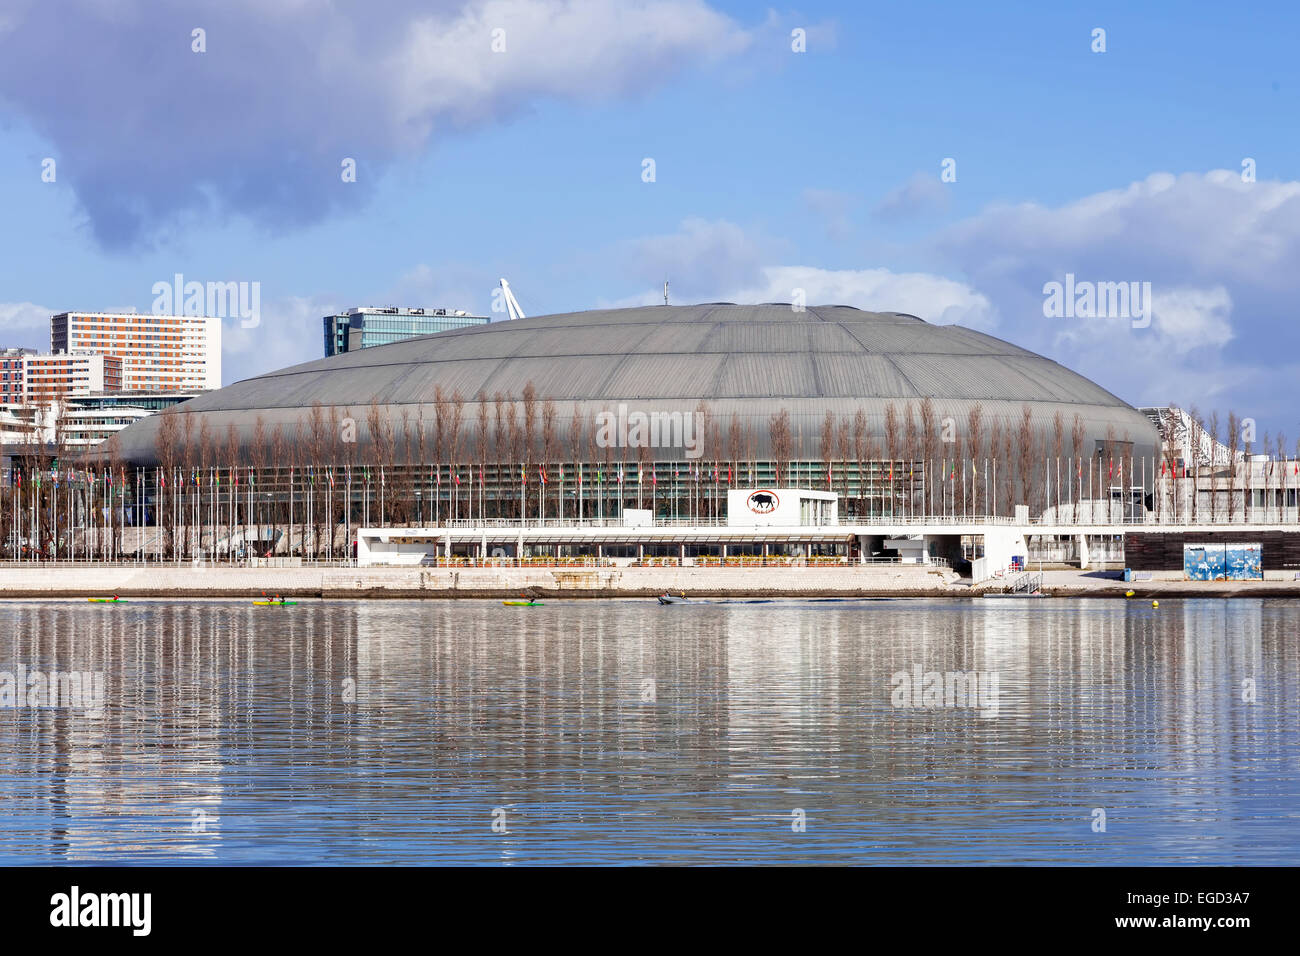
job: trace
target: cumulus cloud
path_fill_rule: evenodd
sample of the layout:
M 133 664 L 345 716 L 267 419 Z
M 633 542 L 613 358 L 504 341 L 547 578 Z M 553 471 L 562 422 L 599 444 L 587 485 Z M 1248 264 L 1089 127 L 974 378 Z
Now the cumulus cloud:
M 50 318 L 56 311 L 30 302 L 8 303 L 0 303 L 0 335 L 4 336 L 0 344 L 0 348 L 15 347 L 24 347 L 36 349 L 40 351 L 48 351 L 51 343 Z
M 1300 259 L 1300 182 L 1243 182 L 1238 172 L 1215 170 L 1207 173 L 1161 174 L 1057 206 L 1029 203 L 995 206 L 941 231 L 927 246 L 946 267 L 956 271 L 998 306 L 998 334 L 1069 364 L 1131 401 L 1207 405 L 1207 396 L 1261 420 L 1291 418 L 1290 397 L 1270 386 L 1279 356 L 1295 354 L 1300 335 L 1292 319 L 1300 288 L 1300 273 L 1292 265 Z M 1062 281 L 1068 273 L 1085 282 L 1150 282 L 1154 303 L 1149 328 L 1121 320 L 1044 318 L 1043 284 Z
M 828 238 L 837 241 L 844 241 L 852 235 L 853 229 L 851 214 L 858 201 L 857 197 L 849 193 L 827 189 L 808 188 L 802 192 L 801 197 L 805 205 L 823 221 Z
M 953 322 L 983 330 L 1046 355 L 1090 377 L 1133 404 L 1175 403 L 1236 410 L 1278 428 L 1293 420 L 1294 379 L 1288 377 L 1300 348 L 1300 327 L 1293 320 L 1300 289 L 1300 182 L 1244 182 L 1234 170 L 1192 174 L 1157 173 L 1136 182 L 1055 206 L 1036 203 L 994 205 L 900 251 L 911 260 L 927 264 L 925 271 L 899 271 L 883 268 L 839 270 L 790 265 L 793 255 L 768 246 L 761 236 L 732 223 L 710 222 L 656 242 L 661 260 L 676 255 L 694 262 L 692 293 L 677 301 L 789 301 L 802 288 L 807 304 L 842 303 L 875 310 L 910 312 L 932 322 Z M 1045 313 L 1045 284 L 1064 281 L 1069 274 L 1078 282 L 1151 284 L 1150 322 L 1134 318 L 1049 318 Z M 726 266 L 712 274 L 706 234 L 728 252 L 715 258 Z M 614 305 L 660 301 L 651 289 Z
M 897 221 L 914 217 L 924 213 L 946 209 L 950 200 L 949 186 L 942 183 L 937 175 L 918 171 L 905 183 L 887 193 L 875 208 L 874 215 L 880 220 Z
M 686 68 L 732 56 L 750 43 L 750 34 L 701 0 L 467 0 L 431 4 L 414 0 L 374 0 L 366 4 L 327 4 L 278 0 L 189 0 L 185 3 L 9 0 L 2 23 L 5 56 L 0 57 L 0 101 L 56 147 L 60 176 L 73 185 L 98 239 L 107 246 L 124 246 L 154 238 L 167 229 L 235 211 L 278 230 L 316 221 L 338 206 L 360 202 L 385 165 L 451 131 L 498 121 L 549 97 L 588 101 L 643 94 Z M 344 185 L 340 173 L 344 158 L 357 160 L 358 182 Z M 192 31 L 205 30 L 206 53 L 193 52 Z
M 761 283 L 731 290 L 725 298 L 739 302 L 788 302 L 801 292 L 806 304 L 832 304 L 849 305 L 871 311 L 901 312 L 915 315 L 934 324 L 958 324 L 977 329 L 987 328 L 995 322 L 995 309 L 988 299 L 964 284 L 941 276 L 914 272 L 896 273 L 886 269 L 832 270 L 801 266 L 763 267 Z
M 661 284 L 666 277 L 679 301 L 693 301 L 718 295 L 722 290 L 761 282 L 763 265 L 786 249 L 785 243 L 770 239 L 759 230 L 750 230 L 730 221 L 689 218 L 682 222 L 676 232 L 630 240 L 617 244 L 615 252 L 619 266 L 625 274 L 646 282 Z
M 333 314 L 355 303 L 342 304 L 324 296 L 290 296 L 262 304 L 259 325 L 245 328 L 238 319 L 222 321 L 222 340 L 223 385 L 278 369 L 320 358 L 323 354 L 323 316 Z

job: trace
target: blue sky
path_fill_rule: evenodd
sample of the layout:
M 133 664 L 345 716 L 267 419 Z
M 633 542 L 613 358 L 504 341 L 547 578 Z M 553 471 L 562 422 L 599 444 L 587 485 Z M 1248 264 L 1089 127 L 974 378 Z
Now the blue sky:
M 788 8 L 682 0 L 325 4 L 303 0 L 68 0 L 58 4 L 10 0 L 0 10 L 0 201 L 9 227 L 0 236 L 0 322 L 4 344 L 47 346 L 50 311 L 152 307 L 152 285 L 182 272 L 188 280 L 261 282 L 261 325 L 226 324 L 225 381 L 320 355 L 320 316 L 338 307 L 384 303 L 490 310 L 496 279 L 506 275 L 530 315 L 656 300 L 666 276 L 675 301 L 787 301 L 801 288 L 809 303 L 841 302 L 974 326 L 1058 359 L 1136 404 L 1174 402 L 1256 418 L 1259 429 L 1298 437 L 1295 303 L 1300 292 L 1300 72 L 1293 51 L 1300 13 L 1285 3 L 1253 4 L 1247 13 L 1217 4 L 814 4 Z M 1045 318 L 1043 285 L 1069 274 L 1099 282 L 1151 282 L 1153 321 Z M 340 181 L 341 158 L 357 159 L 358 183 Z M 944 158 L 956 160 L 956 182 L 939 181 Z M 793 29 L 807 31 L 807 52 L 791 51 Z M 192 52 L 193 28 L 206 30 L 206 53 Z M 56 181 L 41 181 L 43 158 L 56 160 Z M 505 52 L 491 52 L 492 29 L 504 29 Z M 655 182 L 641 181 L 645 157 L 656 160 Z M 1092 52 L 1094 28 L 1105 29 L 1105 53 Z M 1255 160 L 1256 182 L 1242 181 L 1244 159 Z

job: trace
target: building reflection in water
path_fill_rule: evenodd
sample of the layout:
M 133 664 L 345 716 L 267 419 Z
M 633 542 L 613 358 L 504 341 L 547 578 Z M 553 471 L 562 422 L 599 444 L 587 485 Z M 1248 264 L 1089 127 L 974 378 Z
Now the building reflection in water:
M 723 602 L 662 608 L 647 601 L 555 602 L 527 611 L 488 602 L 342 602 L 259 609 L 237 602 L 138 602 L 115 606 L 15 602 L 0 607 L 0 669 L 103 671 L 107 696 L 102 714 L 42 707 L 0 711 L 0 857 L 8 861 L 461 862 L 805 860 L 895 862 L 1214 862 L 1296 846 L 1297 728 L 1300 604 L 1283 601 L 1169 601 L 1161 608 L 1116 600 Z M 891 677 L 898 672 L 995 674 L 997 708 L 895 706 Z M 1108 815 L 1104 834 L 1089 827 L 1097 807 Z M 806 813 L 806 832 L 789 827 L 795 810 Z

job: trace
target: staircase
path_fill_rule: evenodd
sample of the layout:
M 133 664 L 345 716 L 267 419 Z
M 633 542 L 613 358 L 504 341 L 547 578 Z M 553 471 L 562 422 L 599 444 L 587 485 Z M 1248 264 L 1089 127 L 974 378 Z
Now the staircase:
M 1040 593 L 1043 581 L 1042 574 L 1026 573 L 1007 584 L 1004 588 L 1004 593 L 1026 595 L 1031 595 Z

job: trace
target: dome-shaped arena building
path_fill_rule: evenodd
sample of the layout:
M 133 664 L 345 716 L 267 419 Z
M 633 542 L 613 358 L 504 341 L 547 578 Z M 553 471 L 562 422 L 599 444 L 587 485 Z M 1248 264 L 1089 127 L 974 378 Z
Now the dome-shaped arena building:
M 115 457 L 163 473 L 263 476 L 263 484 L 319 482 L 386 497 L 384 520 L 409 520 L 420 514 L 468 518 L 611 515 L 627 507 L 653 508 L 659 515 L 718 513 L 727 487 L 801 486 L 838 491 L 841 514 L 874 515 L 947 509 L 1006 514 L 1015 503 L 1042 510 L 1077 482 L 1113 483 L 1117 461 L 1153 460 L 1159 449 L 1157 431 L 1144 415 L 1098 385 L 1048 359 L 970 328 L 930 324 L 914 316 L 837 306 L 739 305 L 721 303 L 598 310 L 496 322 L 333 356 L 240 381 L 132 425 L 119 434 Z

